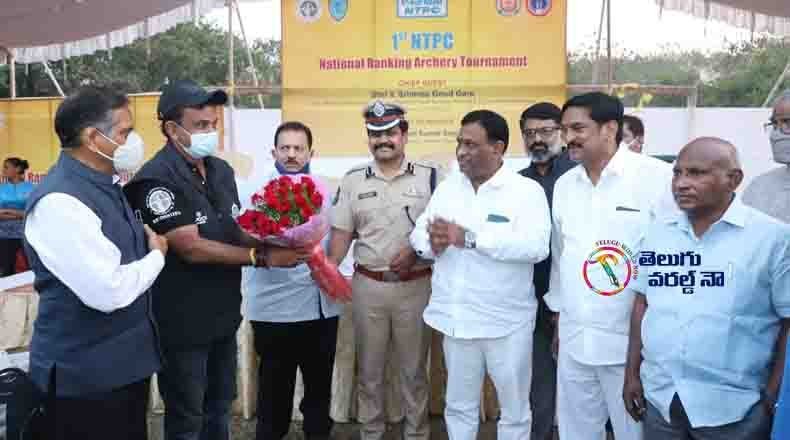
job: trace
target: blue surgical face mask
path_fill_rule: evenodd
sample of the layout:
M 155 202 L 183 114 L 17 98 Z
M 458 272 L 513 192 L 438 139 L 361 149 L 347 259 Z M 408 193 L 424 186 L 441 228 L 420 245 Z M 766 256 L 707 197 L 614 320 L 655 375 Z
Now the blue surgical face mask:
M 175 124 L 190 134 L 190 147 L 183 147 L 189 155 L 194 159 L 201 159 L 213 155 L 217 149 L 219 141 L 218 132 L 214 131 L 206 133 L 191 133 L 179 124 Z
M 308 161 L 301 170 L 295 171 L 290 171 L 278 161 L 275 161 L 275 167 L 280 174 L 282 175 L 305 174 L 310 174 L 310 165 Z

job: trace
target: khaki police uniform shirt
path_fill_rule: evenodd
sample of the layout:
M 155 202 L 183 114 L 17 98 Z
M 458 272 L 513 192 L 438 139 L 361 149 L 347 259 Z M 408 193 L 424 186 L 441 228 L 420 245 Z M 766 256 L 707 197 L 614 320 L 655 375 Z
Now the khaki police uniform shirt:
M 443 176 L 442 168 L 422 162 L 410 161 L 404 158 L 400 171 L 391 180 L 385 177 L 375 162 L 354 168 L 344 176 L 335 196 L 334 203 L 332 226 L 341 230 L 358 233 L 354 248 L 354 258 L 356 263 L 370 270 L 379 271 L 390 271 L 390 263 L 400 250 L 409 245 L 409 236 L 416 220 L 426 207 L 431 195 L 431 169 L 436 168 L 436 183 L 440 182 Z M 428 266 L 427 262 L 419 260 L 412 270 L 418 270 Z

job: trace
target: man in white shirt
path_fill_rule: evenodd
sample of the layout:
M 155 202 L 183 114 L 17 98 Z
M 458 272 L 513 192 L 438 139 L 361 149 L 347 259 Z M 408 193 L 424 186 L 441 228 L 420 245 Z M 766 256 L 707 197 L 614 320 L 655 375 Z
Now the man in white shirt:
M 130 171 L 140 165 L 144 151 L 142 140 L 133 130 L 133 119 L 127 96 L 109 88 L 84 87 L 65 99 L 58 108 L 55 117 L 55 129 L 62 146 L 59 160 L 29 198 L 25 226 L 26 251 L 35 275 L 35 287 L 39 295 L 39 307 L 30 348 L 30 376 L 40 391 L 47 395 L 44 426 L 52 430 L 46 437 L 64 440 L 101 439 L 138 440 L 146 438 L 147 429 L 146 416 L 150 377 L 162 365 L 157 330 L 151 310 L 151 286 L 164 267 L 169 243 L 137 219 L 122 191 L 117 173 Z
M 643 233 L 653 218 L 674 207 L 670 194 L 671 170 L 667 163 L 618 147 L 622 139 L 623 104 L 616 98 L 599 92 L 572 97 L 563 107 L 562 128 L 571 155 L 580 158 L 582 166 L 572 169 L 559 178 L 555 186 L 553 203 L 552 264 L 549 291 L 545 298 L 550 310 L 560 313 L 556 337 L 559 343 L 558 364 L 558 422 L 560 439 L 601 440 L 605 435 L 605 423 L 610 417 L 617 440 L 642 440 L 642 427 L 628 416 L 621 399 L 627 348 L 630 312 L 634 297 L 630 284 L 638 275 L 636 259 Z
M 533 334 L 537 305 L 532 281 L 534 264 L 546 258 L 549 250 L 550 222 L 548 205 L 544 191 L 536 182 L 523 177 L 503 166 L 503 156 L 508 146 L 509 132 L 505 118 L 487 109 L 468 113 L 461 122 L 456 153 L 460 172 L 449 175 L 437 189 L 424 212 L 418 219 L 410 238 L 417 255 L 435 259 L 431 299 L 424 313 L 425 323 L 444 334 L 443 350 L 448 371 L 445 416 L 449 437 L 454 440 L 474 440 L 478 434 L 480 393 L 485 373 L 490 374 L 496 388 L 501 410 L 497 436 L 501 440 L 529 439 L 531 425 L 530 394 Z

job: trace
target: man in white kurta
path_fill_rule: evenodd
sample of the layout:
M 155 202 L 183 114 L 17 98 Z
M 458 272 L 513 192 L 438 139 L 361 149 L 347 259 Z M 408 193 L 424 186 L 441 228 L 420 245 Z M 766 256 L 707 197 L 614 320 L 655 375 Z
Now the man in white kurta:
M 459 172 L 452 173 L 440 184 L 411 234 L 411 242 L 418 256 L 435 259 L 431 299 L 424 313 L 425 322 L 444 335 L 443 348 L 448 373 L 445 416 L 449 438 L 453 440 L 476 440 L 479 421 L 480 394 L 485 374 L 489 374 L 496 388 L 501 410 L 497 436 L 501 440 L 525 440 L 530 438 L 531 423 L 530 394 L 533 335 L 537 306 L 532 280 L 534 264 L 546 258 L 549 250 L 550 225 L 548 203 L 543 189 L 535 182 L 508 169 L 502 159 L 509 137 L 506 120 L 494 112 L 483 110 L 469 113 L 462 121 L 457 150 Z
M 623 386 L 631 306 L 634 298 L 630 283 L 639 276 L 636 257 L 644 231 L 653 219 L 672 209 L 671 188 L 671 167 L 661 161 L 618 147 L 622 134 L 623 105 L 618 99 L 601 93 L 592 93 L 571 98 L 563 108 L 562 128 L 571 154 L 581 158 L 581 164 L 559 178 L 554 189 L 552 244 L 553 257 L 549 292 L 546 301 L 551 310 L 559 313 L 558 332 L 558 422 L 560 439 L 599 440 L 605 438 L 605 423 L 610 417 L 617 440 L 642 440 L 642 427 L 628 416 L 621 397 Z

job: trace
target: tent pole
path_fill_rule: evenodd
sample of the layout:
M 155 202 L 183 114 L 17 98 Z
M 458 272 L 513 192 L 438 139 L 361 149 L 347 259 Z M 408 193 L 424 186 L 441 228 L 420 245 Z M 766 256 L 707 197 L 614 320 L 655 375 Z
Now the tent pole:
M 6 48 L 8 55 L 8 61 L 10 68 L 10 95 L 11 99 L 16 99 L 17 95 L 16 78 L 16 69 L 15 65 L 16 63 L 14 55 L 12 51 Z
M 595 54 L 593 61 L 592 70 L 592 75 L 591 84 L 599 84 L 600 59 L 600 55 L 601 43 L 603 32 L 603 28 L 605 15 L 607 0 L 602 0 L 601 5 L 601 11 L 599 23 L 598 31 Z
M 788 61 L 783 71 L 780 75 L 763 104 L 762 107 L 767 107 L 771 102 L 784 80 L 790 72 L 790 58 L 788 58 Z
M 42 60 L 42 62 L 45 68 L 45 70 L 51 81 L 52 81 L 61 97 L 65 97 L 65 95 L 60 85 L 49 66 L 46 60 Z
M 229 90 L 228 125 L 229 144 L 226 148 L 230 151 L 233 151 L 235 147 L 234 142 L 234 118 L 235 84 L 234 42 L 233 27 L 233 0 L 227 0 L 226 4 L 228 8 L 228 41 L 229 61 L 228 66 L 229 70 L 228 74 Z
M 607 48 L 608 68 L 607 89 L 609 94 L 612 94 L 613 74 L 612 47 L 612 43 L 611 22 L 611 0 L 606 0 L 607 7 L 606 11 L 607 17 Z
M 252 51 L 244 29 L 243 20 L 240 11 L 238 0 L 233 0 L 233 6 L 235 7 L 239 24 L 246 50 L 249 64 L 252 71 L 254 87 L 259 87 L 259 81 L 256 67 L 253 61 Z M 257 97 L 260 109 L 263 109 L 264 107 L 263 99 L 261 94 L 258 94 Z

